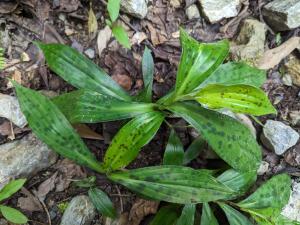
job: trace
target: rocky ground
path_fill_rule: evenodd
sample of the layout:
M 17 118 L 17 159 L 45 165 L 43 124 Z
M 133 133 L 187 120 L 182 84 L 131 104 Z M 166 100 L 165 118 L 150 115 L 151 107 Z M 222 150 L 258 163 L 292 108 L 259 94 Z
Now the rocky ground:
M 127 30 L 132 46 L 131 50 L 124 49 L 112 38 L 110 29 L 105 26 L 106 10 L 105 1 L 97 0 L 90 1 L 84 0 L 0 0 L 0 46 L 5 50 L 6 66 L 0 73 L 0 189 L 10 178 L 25 177 L 29 179 L 26 185 L 18 195 L 9 200 L 10 204 L 22 210 L 30 219 L 29 224 L 86 224 L 125 224 L 149 224 L 149 217 L 157 211 L 158 203 L 142 200 L 122 187 L 110 183 L 105 178 L 56 155 L 32 134 L 20 109 L 11 85 L 6 78 L 10 78 L 28 87 L 41 91 L 50 97 L 73 89 L 48 69 L 41 53 L 32 43 L 33 40 L 67 44 L 77 49 L 103 68 L 125 89 L 134 94 L 142 88 L 141 59 L 144 45 L 152 50 L 155 62 L 154 98 L 158 98 L 166 93 L 173 86 L 180 56 L 179 27 L 183 27 L 199 41 L 210 42 L 226 38 L 231 41 L 231 52 L 228 60 L 241 60 L 268 71 L 268 79 L 263 88 L 268 94 L 278 111 L 277 116 L 250 118 L 244 115 L 230 114 L 248 125 L 263 148 L 264 161 L 259 170 L 260 180 L 265 180 L 276 173 L 285 172 L 294 178 L 290 202 L 283 211 L 284 215 L 300 221 L 300 145 L 299 141 L 300 121 L 300 43 L 299 39 L 300 23 L 300 0 L 146 0 L 122 0 L 122 12 L 119 21 Z M 114 222 L 97 214 L 86 195 L 86 190 L 73 186 L 72 181 L 96 174 L 98 185 L 109 194 L 120 213 L 120 218 Z M 116 122 L 77 127 L 78 132 L 83 136 L 90 149 L 101 159 L 111 139 L 123 123 Z M 167 127 L 162 127 L 152 142 L 144 148 L 137 160 L 130 165 L 131 168 L 160 164 L 167 138 Z M 183 127 L 177 130 L 185 146 L 195 137 L 195 132 L 185 127 L 185 121 L 173 121 Z M 204 167 L 212 164 L 211 154 L 208 152 L 191 163 L 194 168 Z M 91 7 L 97 18 L 97 32 L 88 33 L 88 12 Z M 2 218 L 0 224 L 8 224 Z

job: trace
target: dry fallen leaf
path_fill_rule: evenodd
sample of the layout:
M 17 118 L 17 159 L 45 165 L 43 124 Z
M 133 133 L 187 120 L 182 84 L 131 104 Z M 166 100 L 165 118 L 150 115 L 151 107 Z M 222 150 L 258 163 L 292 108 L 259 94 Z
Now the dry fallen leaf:
M 26 197 L 22 197 L 18 198 L 18 204 L 17 202 L 18 207 L 19 207 L 23 210 L 31 212 L 39 211 L 43 211 L 43 208 L 39 200 L 33 195 L 25 188 L 23 187 L 21 191 L 22 193 L 26 195 Z
M 55 172 L 52 176 L 40 184 L 37 191 L 34 191 L 35 196 L 41 201 L 44 201 L 48 193 L 54 189 L 55 187 L 56 180 L 57 178 L 58 172 Z
M 292 37 L 281 45 L 280 46 L 273 49 L 267 50 L 259 60 L 257 64 L 257 67 L 261 69 L 266 69 L 264 70 L 270 69 L 279 64 L 281 60 L 288 56 L 288 55 L 300 45 L 300 37 Z
M 108 218 L 108 217 L 104 219 L 104 225 L 133 225 L 129 223 L 128 222 L 128 213 L 122 213 L 118 218 L 114 219 Z
M 142 199 L 138 199 L 131 208 L 129 216 L 130 224 L 133 225 L 139 225 L 140 223 L 144 218 L 145 217 L 151 214 L 155 214 L 157 211 L 160 202 L 156 201 L 151 201 Z
M 12 12 L 18 7 L 19 3 L 19 1 L 13 0 L 11 1 L 4 1 L 0 2 L 0 14 L 8 14 Z
M 136 44 L 140 45 L 140 43 L 141 43 L 145 40 L 147 39 L 147 35 L 143 32 L 136 32 L 133 36 L 130 41 L 131 43 L 131 45 L 135 45 Z
M 95 132 L 90 128 L 87 125 L 83 124 L 75 124 L 77 125 L 73 125 L 73 126 L 80 136 L 80 137 L 88 139 L 99 140 L 103 140 L 103 136 Z
M 108 43 L 111 38 L 112 34 L 112 32 L 109 26 L 106 26 L 105 28 L 99 31 L 97 39 L 97 43 L 98 53 L 100 57 L 102 52 L 105 48 L 106 48 Z
M 115 74 L 117 75 L 113 75 L 110 77 L 114 80 L 122 87 L 126 90 L 129 91 L 131 88 L 133 83 L 131 78 L 129 76 L 120 74 Z
M 89 36 L 91 40 L 95 38 L 97 30 L 98 30 L 98 26 L 97 19 L 92 8 L 92 7 L 91 5 L 88 15 L 88 30 Z
M 5 121 L 1 124 L 0 125 L 0 135 L 5 136 L 11 135 L 12 133 L 11 123 L 9 121 Z

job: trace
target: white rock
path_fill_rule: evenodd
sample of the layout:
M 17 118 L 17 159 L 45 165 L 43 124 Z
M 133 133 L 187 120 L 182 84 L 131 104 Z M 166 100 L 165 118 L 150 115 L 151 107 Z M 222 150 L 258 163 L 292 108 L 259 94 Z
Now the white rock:
M 195 5 L 197 4 L 193 4 L 191 5 L 187 8 L 186 9 L 186 14 L 189 20 L 200 18 L 200 14 L 197 6 Z
M 296 28 L 300 26 L 300 1 L 298 0 L 274 0 L 264 6 L 263 11 L 263 15 L 264 15 L 267 22 L 272 28 L 278 31 L 290 30 Z
M 289 126 L 286 125 L 281 122 L 278 121 L 268 120 L 264 126 L 263 131 L 263 135 L 262 133 L 261 139 L 264 145 L 268 148 L 272 149 L 277 155 L 281 155 L 287 151 L 288 149 L 296 144 L 299 138 L 299 134 Z
M 66 210 L 63 215 L 60 225 L 90 225 L 93 220 L 96 214 L 95 208 L 94 207 L 88 196 L 82 195 L 80 196 L 74 197 L 69 204 Z
M 85 55 L 87 55 L 90 59 L 94 59 L 95 57 L 95 50 L 91 48 L 88 48 L 88 49 L 84 51 Z
M 201 6 L 204 14 L 212 24 L 224 18 L 228 18 L 237 16 L 239 11 L 240 5 L 240 0 L 199 0 Z
M 29 134 L 21 139 L 8 143 L 1 145 L 0 146 L 0 189 L 10 180 L 15 178 L 22 177 L 30 177 L 40 171 L 48 167 L 54 163 L 58 156 L 43 143 L 39 140 L 32 134 Z
M 293 181 L 292 188 L 292 190 L 288 204 L 284 207 L 281 213 L 284 216 L 292 220 L 296 220 L 296 221 L 300 222 L 300 183 L 295 181 Z
M 147 14 L 148 10 L 147 3 L 149 1 L 143 0 L 121 0 L 121 4 L 122 10 L 131 15 L 138 18 L 143 19 Z
M 170 0 L 170 6 L 174 8 L 180 8 L 182 3 L 182 0 Z
M 27 121 L 20 108 L 19 103 L 16 97 L 8 96 L 10 95 L 5 95 L 0 93 L 0 117 L 2 117 L 6 118 L 11 121 L 17 126 L 22 128 L 26 126 L 27 122 Z
M 262 161 L 260 166 L 257 171 L 258 176 L 259 175 L 262 175 L 266 173 L 267 171 L 268 173 L 269 167 L 269 163 L 265 161 Z

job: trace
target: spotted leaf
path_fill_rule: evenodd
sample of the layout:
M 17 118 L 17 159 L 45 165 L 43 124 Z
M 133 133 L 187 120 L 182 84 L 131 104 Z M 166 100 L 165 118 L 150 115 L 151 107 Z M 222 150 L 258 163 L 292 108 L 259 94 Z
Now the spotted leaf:
M 195 215 L 196 209 L 196 205 L 194 204 L 188 204 L 183 207 L 181 215 L 178 220 L 176 224 L 177 225 L 194 225 Z
M 19 102 L 22 110 L 31 128 L 35 134 L 53 150 L 61 155 L 74 161 L 81 165 L 86 166 L 99 172 L 103 172 L 101 165 L 94 156 L 88 149 L 79 136 L 74 130 L 69 122 L 52 101 L 38 92 L 28 89 L 14 82 Z
M 260 164 L 261 160 L 261 150 L 255 139 L 248 128 L 231 117 L 219 113 L 202 107 L 198 103 L 192 102 L 182 102 L 176 103 L 167 108 L 188 122 L 197 130 L 219 156 L 235 169 L 239 171 L 256 171 Z
M 211 174 L 211 171 L 205 170 L 195 170 L 189 167 L 175 166 L 157 166 L 155 167 L 150 167 L 132 170 L 125 172 L 117 172 L 109 175 L 109 179 L 125 186 L 129 189 L 139 194 L 158 200 L 175 203 L 183 204 L 200 203 L 224 199 L 229 199 L 234 194 L 230 188 L 216 180 Z
M 232 110 L 233 112 L 250 114 L 258 116 L 262 115 L 271 114 L 276 114 L 276 109 L 274 108 L 265 94 L 261 89 L 252 86 L 244 85 L 234 85 L 228 86 L 216 84 L 212 84 L 207 86 L 199 91 L 195 96 L 195 99 L 200 103 L 210 108 L 215 109 L 226 108 Z
M 210 207 L 208 203 L 203 203 L 201 219 L 201 225 L 219 225 L 219 224 Z
M 248 218 L 238 211 L 230 206 L 226 204 L 222 203 L 218 203 L 219 205 L 225 213 L 230 225 L 254 225 Z
M 81 89 L 82 90 L 75 91 L 55 97 L 53 101 L 71 123 L 92 123 L 101 122 L 112 121 L 130 118 L 135 117 L 141 114 L 153 111 L 154 105 L 149 103 L 140 103 L 123 101 L 119 99 L 114 97 L 101 94 L 93 91 Z
M 183 146 L 179 138 L 173 128 L 171 131 L 167 145 L 165 151 L 163 160 L 163 164 L 166 165 L 182 165 L 183 163 L 184 151 Z
M 82 88 L 98 92 L 105 95 L 112 96 L 119 99 L 127 101 L 132 100 L 128 93 L 123 90 L 111 77 L 107 75 L 105 71 L 89 60 L 73 48 L 60 44 L 50 44 L 36 43 L 39 48 L 43 51 L 45 58 L 51 70 L 52 70 L 66 81 L 72 85 L 80 89 Z
M 248 85 L 256 87 L 261 87 L 264 82 L 265 82 L 266 78 L 266 72 L 263 70 L 258 69 L 250 66 L 245 63 L 239 62 L 229 62 L 222 65 L 203 82 L 200 86 L 202 88 L 210 84 L 215 84 L 234 85 L 241 84 Z
M 244 200 L 238 203 L 238 206 L 248 213 L 253 214 L 255 219 L 270 221 L 278 217 L 284 206 L 288 203 L 290 195 L 291 188 L 291 178 L 286 174 L 280 174 L 282 175 L 277 175 L 273 177 L 255 191 L 254 193 Z
M 185 165 L 187 164 L 199 156 L 199 155 L 206 145 L 206 143 L 204 139 L 200 136 L 194 140 L 190 145 L 186 151 L 184 153 L 183 165 Z
M 104 159 L 104 167 L 108 170 L 115 170 L 127 166 L 130 162 L 134 160 L 138 154 L 141 148 L 149 142 L 153 137 L 156 133 L 164 119 L 164 115 L 159 112 L 150 112 L 141 115 L 138 117 L 133 119 L 123 126 L 115 136 L 106 152 Z

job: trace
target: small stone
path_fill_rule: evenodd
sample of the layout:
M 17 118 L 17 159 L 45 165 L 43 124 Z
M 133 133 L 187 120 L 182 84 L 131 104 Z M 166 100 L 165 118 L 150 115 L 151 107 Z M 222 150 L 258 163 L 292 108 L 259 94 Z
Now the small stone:
M 118 75 L 113 75 L 112 78 L 114 80 L 122 87 L 126 90 L 129 91 L 131 88 L 133 83 L 131 78 L 129 76 L 125 75 L 116 74 Z
M 39 140 L 32 134 L 29 134 L 21 139 L 6 144 L 0 145 L 0 189 L 10 180 L 15 178 L 22 177 L 30 177 L 43 169 L 47 168 L 55 162 L 57 158 L 57 155 L 43 143 Z
M 257 20 L 251 19 L 246 19 L 243 24 L 241 28 L 240 32 L 236 40 L 232 45 L 230 50 L 232 58 L 235 61 L 241 61 L 239 60 L 245 61 L 252 65 L 256 63 L 256 62 L 264 52 L 264 49 L 266 37 L 266 31 L 265 24 L 262 23 Z
M 269 168 L 269 163 L 265 161 L 262 161 L 260 166 L 257 171 L 257 174 L 261 176 L 262 175 L 268 172 Z
M 287 151 L 290 148 L 296 144 L 299 138 L 299 134 L 289 126 L 288 126 L 283 123 L 278 121 L 268 120 L 264 126 L 263 131 L 261 138 L 262 143 L 268 148 L 274 151 L 277 155 L 281 155 Z
M 289 74 L 285 74 L 282 78 L 282 81 L 284 85 L 288 86 L 292 86 L 293 84 L 293 82 L 291 76 Z
M 69 204 L 63 215 L 60 225 L 90 225 L 94 218 L 96 214 L 95 208 L 94 207 L 88 196 L 82 195 L 80 196 L 74 197 Z
M 300 87 L 300 60 L 296 57 L 292 55 L 292 56 L 289 57 L 284 65 L 284 67 L 288 75 L 290 75 L 291 79 L 293 83 L 294 84 Z
M 279 31 L 290 30 L 296 28 L 300 26 L 300 1 L 298 0 L 276 0 L 272 1 L 263 7 L 263 14 L 267 23 L 275 30 Z
M 289 118 L 292 120 L 290 121 L 292 125 L 299 125 L 300 123 L 300 111 L 291 111 L 289 114 Z
M 124 11 L 129 14 L 135 17 L 142 19 L 147 15 L 148 9 L 147 5 L 147 1 L 143 0 L 121 0 L 121 6 Z
M 87 55 L 90 59 L 94 59 L 95 57 L 95 50 L 91 48 L 88 49 L 84 51 L 85 55 Z
M 26 126 L 27 122 L 27 121 L 20 108 L 19 102 L 18 101 L 16 97 L 14 97 L 0 93 L 0 117 L 3 117 L 13 122 L 17 126 L 22 128 Z
M 215 23 L 224 18 L 229 18 L 237 16 L 239 12 L 240 4 L 240 0 L 199 0 L 203 13 L 208 19 L 211 23 Z
M 300 183 L 294 180 L 292 184 L 292 189 L 289 200 L 288 204 L 284 207 L 281 213 L 284 216 L 290 219 L 291 220 L 295 220 L 299 222 L 300 222 Z
M 180 8 L 182 3 L 182 0 L 170 0 L 170 6 L 174 8 Z
M 186 14 L 189 20 L 200 18 L 200 14 L 197 6 L 195 5 L 197 4 L 193 4 L 189 6 L 186 10 Z

